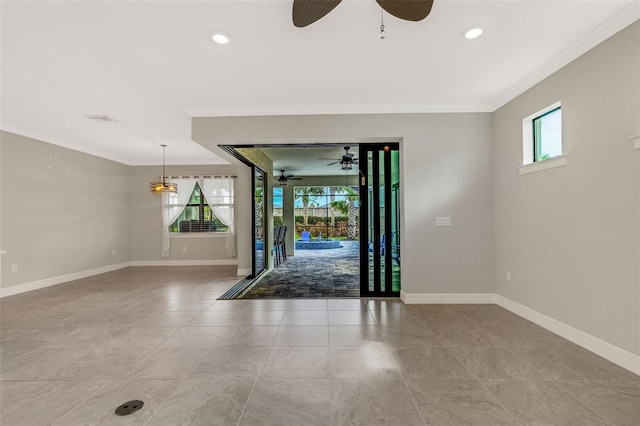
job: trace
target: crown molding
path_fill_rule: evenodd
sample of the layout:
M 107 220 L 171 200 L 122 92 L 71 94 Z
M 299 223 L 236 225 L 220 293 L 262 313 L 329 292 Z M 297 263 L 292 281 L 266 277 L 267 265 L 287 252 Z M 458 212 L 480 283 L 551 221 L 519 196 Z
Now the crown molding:
M 313 115 L 336 115 L 359 114 L 409 114 L 432 113 L 477 113 L 492 112 L 490 104 L 483 103 L 437 104 L 424 103 L 426 104 L 383 104 L 316 105 L 237 107 L 195 108 L 184 108 L 185 113 L 194 118 L 217 117 L 262 116 Z
M 599 26 L 573 45 L 555 57 L 494 100 L 491 104 L 490 111 L 495 111 L 534 86 L 553 74 L 610 37 L 632 24 L 640 18 L 640 0 L 636 0 L 613 17 Z

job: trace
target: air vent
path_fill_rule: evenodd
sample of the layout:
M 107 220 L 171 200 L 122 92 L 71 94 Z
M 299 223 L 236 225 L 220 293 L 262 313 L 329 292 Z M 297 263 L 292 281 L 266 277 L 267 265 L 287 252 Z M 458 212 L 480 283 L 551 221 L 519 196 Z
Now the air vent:
M 97 120 L 105 122 L 118 122 L 115 119 L 106 115 L 87 115 L 88 118 L 92 120 Z

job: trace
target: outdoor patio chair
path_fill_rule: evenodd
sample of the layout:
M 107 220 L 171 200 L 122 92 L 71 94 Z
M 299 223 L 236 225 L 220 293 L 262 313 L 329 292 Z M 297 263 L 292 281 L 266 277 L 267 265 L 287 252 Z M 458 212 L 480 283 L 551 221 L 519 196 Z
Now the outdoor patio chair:
M 281 262 L 281 261 L 278 242 L 280 238 L 280 235 L 282 231 L 282 226 L 276 226 L 275 228 L 274 226 L 273 237 L 273 245 L 274 259 L 274 263 L 277 267 Z

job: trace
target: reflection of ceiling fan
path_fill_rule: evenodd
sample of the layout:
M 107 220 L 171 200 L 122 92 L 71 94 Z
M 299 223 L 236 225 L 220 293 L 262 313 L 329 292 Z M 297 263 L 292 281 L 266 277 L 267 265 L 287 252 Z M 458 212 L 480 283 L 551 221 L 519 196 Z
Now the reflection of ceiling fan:
M 345 153 L 341 159 L 329 158 L 319 158 L 325 160 L 336 160 L 333 162 L 326 165 L 329 166 L 337 164 L 341 165 L 343 170 L 350 170 L 354 164 L 357 165 L 359 160 L 358 158 L 354 158 L 354 154 L 349 152 L 350 146 L 344 146 Z
M 296 177 L 292 175 L 286 175 L 284 174 L 285 170 L 280 170 L 282 174 L 278 177 L 278 181 L 279 185 L 283 186 L 286 185 L 289 180 L 300 180 L 304 179 L 300 177 Z
M 294 0 L 292 14 L 293 22 L 296 27 L 305 27 L 315 22 L 323 17 L 333 10 L 342 0 Z M 429 15 L 433 4 L 433 0 L 375 0 L 385 11 L 394 16 L 401 19 L 411 21 L 419 21 L 425 18 Z

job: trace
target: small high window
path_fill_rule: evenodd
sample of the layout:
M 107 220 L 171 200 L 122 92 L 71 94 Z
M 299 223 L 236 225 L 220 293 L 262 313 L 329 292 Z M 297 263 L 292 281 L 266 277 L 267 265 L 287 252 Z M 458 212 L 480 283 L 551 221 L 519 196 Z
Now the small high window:
M 561 155 L 562 155 L 561 111 L 561 107 L 558 107 L 533 119 L 533 162 L 541 161 Z
M 520 174 L 524 174 L 565 165 L 567 164 L 567 157 L 563 154 L 562 127 L 562 116 L 561 103 L 557 102 L 523 119 L 523 162 L 519 169 Z

